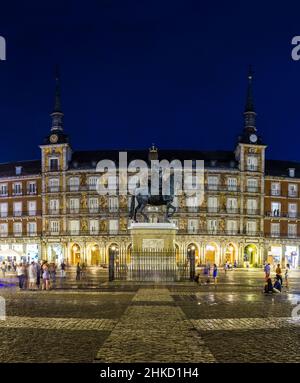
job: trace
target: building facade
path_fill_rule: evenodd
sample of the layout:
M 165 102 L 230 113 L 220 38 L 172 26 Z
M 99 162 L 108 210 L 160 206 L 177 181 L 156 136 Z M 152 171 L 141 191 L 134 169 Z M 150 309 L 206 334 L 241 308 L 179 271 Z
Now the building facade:
M 222 264 L 236 261 L 240 267 L 261 265 L 266 261 L 273 263 L 289 263 L 295 268 L 299 266 L 299 251 L 300 241 L 299 212 L 300 163 L 265 160 L 266 146 L 257 134 L 256 119 L 252 93 L 252 75 L 249 73 L 246 104 L 244 114 L 244 127 L 233 151 L 208 152 L 181 150 L 159 150 L 154 146 L 144 151 L 127 151 L 128 162 L 139 158 L 149 163 L 154 159 L 179 160 L 204 160 L 204 199 L 200 206 L 191 207 L 190 196 L 182 195 L 173 198 L 176 211 L 172 219 L 177 225 L 176 247 L 179 254 L 194 246 L 197 264 L 212 263 Z M 104 159 L 112 161 L 118 170 L 118 150 L 105 151 L 74 151 L 64 130 L 59 85 L 57 78 L 54 110 L 51 115 L 52 123 L 51 129 L 41 146 L 41 159 L 0 165 L 0 259 L 17 260 L 44 259 L 57 262 L 64 260 L 70 264 L 85 262 L 89 265 L 107 265 L 109 249 L 113 247 L 127 254 L 130 261 L 131 239 L 128 229 L 131 195 L 119 195 L 117 189 L 115 195 L 99 195 L 97 188 L 98 176 L 97 163 Z M 151 222 L 158 222 L 164 213 L 162 207 L 147 207 Z

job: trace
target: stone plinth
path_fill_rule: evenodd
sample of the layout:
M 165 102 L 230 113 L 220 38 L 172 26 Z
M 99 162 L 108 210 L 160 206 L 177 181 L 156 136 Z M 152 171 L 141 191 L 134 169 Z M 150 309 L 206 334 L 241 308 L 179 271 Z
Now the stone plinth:
M 131 223 L 128 228 L 131 234 L 132 242 L 132 251 L 141 250 L 149 250 L 170 251 L 175 249 L 175 237 L 178 229 L 174 223 Z
M 131 234 L 132 244 L 132 250 L 130 260 L 128 277 L 132 280 L 147 281 L 174 281 L 177 277 L 177 271 L 175 247 L 175 237 L 178 229 L 174 223 L 132 223 L 128 228 Z

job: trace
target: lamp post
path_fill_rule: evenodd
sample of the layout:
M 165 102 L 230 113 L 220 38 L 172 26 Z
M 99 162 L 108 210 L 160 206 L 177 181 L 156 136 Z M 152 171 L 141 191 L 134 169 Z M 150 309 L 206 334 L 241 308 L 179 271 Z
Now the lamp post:
M 195 278 L 195 246 L 193 245 L 187 250 L 189 251 L 190 265 L 190 279 L 192 282 Z
M 116 248 L 115 246 L 111 246 L 109 249 L 109 280 L 110 282 L 114 280 L 114 272 L 115 254 Z

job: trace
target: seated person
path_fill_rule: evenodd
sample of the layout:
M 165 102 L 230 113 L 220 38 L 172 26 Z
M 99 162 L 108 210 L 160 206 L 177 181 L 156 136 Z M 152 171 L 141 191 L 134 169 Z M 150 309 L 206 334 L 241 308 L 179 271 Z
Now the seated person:
M 281 293 L 282 287 L 280 281 L 280 279 L 279 278 L 275 278 L 275 282 L 273 288 L 273 292 L 277 293 Z
M 271 278 L 268 278 L 265 285 L 264 289 L 264 293 L 272 293 L 273 291 L 273 287 L 272 283 Z

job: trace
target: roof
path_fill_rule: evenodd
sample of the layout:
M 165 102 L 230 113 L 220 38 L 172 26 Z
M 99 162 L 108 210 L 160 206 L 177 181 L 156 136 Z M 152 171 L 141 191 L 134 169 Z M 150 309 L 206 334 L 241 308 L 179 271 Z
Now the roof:
M 21 161 L 8 163 L 4 163 L 0 164 L 0 177 L 11 177 L 16 176 L 16 167 L 22 167 L 21 174 L 20 173 L 21 176 L 32 175 L 36 175 L 41 173 L 41 161 L 39 160 L 31 160 L 27 161 Z
M 237 162 L 233 151 L 206 151 L 182 150 L 176 149 L 178 150 L 158 150 L 159 160 L 165 159 L 171 162 L 171 161 L 176 159 L 181 161 L 188 160 L 205 160 L 205 167 L 226 168 L 237 168 Z M 88 169 L 95 168 L 98 161 L 105 159 L 111 160 L 118 164 L 119 160 L 119 152 L 127 152 L 127 160 L 128 164 L 135 159 L 140 159 L 148 162 L 148 150 L 143 150 L 112 150 L 90 151 L 77 151 L 73 152 L 70 164 L 70 169 Z
M 159 160 L 165 159 L 169 161 L 177 159 L 181 161 L 188 160 L 205 160 L 205 167 L 220 169 L 225 168 L 237 169 L 238 165 L 233 151 L 206 151 L 184 150 L 177 149 L 175 150 L 159 150 Z M 118 164 L 120 152 L 127 152 L 127 160 L 128 164 L 135 159 L 148 160 L 148 150 L 109 150 L 87 151 L 77 151 L 73 152 L 69 168 L 72 169 L 94 169 L 99 161 L 105 159 L 109 159 Z M 41 173 L 41 160 L 30 160 L 28 161 L 20 161 L 8 163 L 0 163 L 0 177 L 12 177 L 16 175 L 15 167 L 19 166 L 23 167 L 21 175 L 37 175 Z M 295 178 L 300 178 L 300 162 L 277 160 L 266 160 L 265 165 L 265 176 L 289 177 L 289 168 L 295 168 Z
M 289 168 L 294 168 L 295 170 L 295 176 L 296 178 L 300 178 L 300 163 L 292 161 L 274 160 L 266 160 L 265 165 L 265 175 L 275 176 L 280 177 L 289 177 Z

